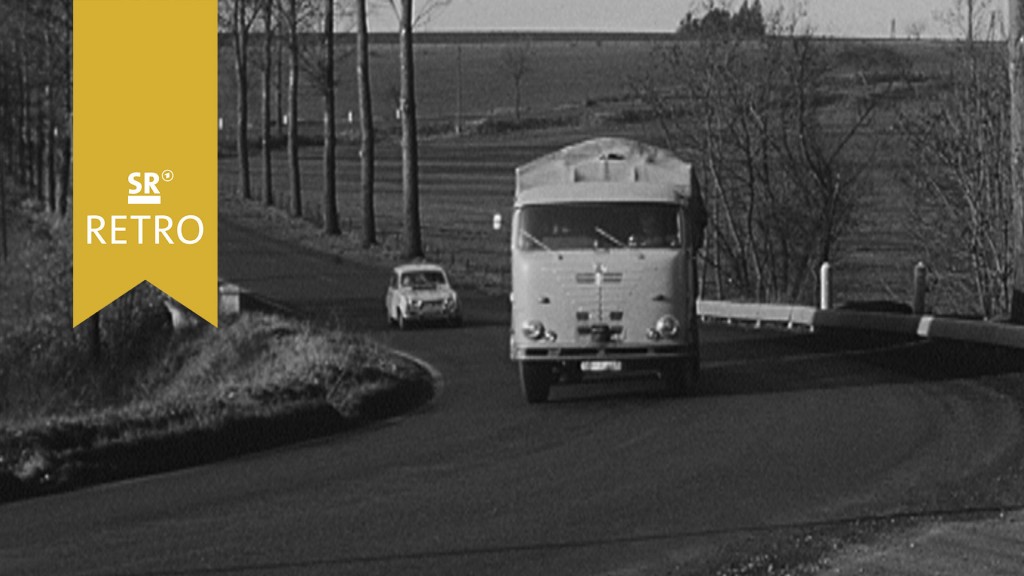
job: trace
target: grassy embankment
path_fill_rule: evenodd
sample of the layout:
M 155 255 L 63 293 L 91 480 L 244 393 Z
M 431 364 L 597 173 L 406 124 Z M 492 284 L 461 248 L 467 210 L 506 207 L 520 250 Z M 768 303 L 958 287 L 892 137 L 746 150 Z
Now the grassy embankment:
M 85 347 L 83 330 L 70 331 L 70 264 L 66 229 L 28 207 L 15 213 L 13 258 L 1 264 L 0 289 L 0 501 L 189 465 L 342 430 L 372 420 L 408 411 L 432 397 L 431 376 L 420 366 L 358 335 L 342 333 L 329 327 L 272 315 L 248 314 L 236 319 L 222 319 L 220 329 L 203 328 L 173 333 L 156 291 L 144 284 L 104 310 L 102 357 L 93 359 Z

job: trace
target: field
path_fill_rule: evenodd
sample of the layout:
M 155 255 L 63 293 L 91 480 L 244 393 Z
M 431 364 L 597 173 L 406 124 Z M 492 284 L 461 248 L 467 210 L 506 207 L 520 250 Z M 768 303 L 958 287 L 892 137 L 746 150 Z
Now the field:
M 434 41 L 421 43 L 416 51 L 418 104 L 423 120 L 420 173 L 422 190 L 421 209 L 428 257 L 454 267 L 457 278 L 501 291 L 507 278 L 507 232 L 496 233 L 489 229 L 493 213 L 510 214 L 515 166 L 560 147 L 589 137 L 615 135 L 661 144 L 664 136 L 655 122 L 630 121 L 644 111 L 631 89 L 652 59 L 652 51 L 666 42 L 665 37 L 615 39 L 583 36 L 531 40 L 533 70 L 524 82 L 523 101 L 535 129 L 492 133 L 486 127 L 511 117 L 512 83 L 501 64 L 501 54 L 511 41 Z M 859 215 L 855 229 L 842 239 L 833 262 L 836 301 L 869 300 L 910 301 L 913 265 L 924 257 L 928 231 L 919 229 L 909 215 L 913 196 L 899 176 L 907 161 L 904 145 L 890 131 L 898 106 L 912 106 L 916 93 L 908 88 L 879 113 L 873 126 L 856 143 L 858 154 L 871 159 L 868 191 L 858 199 Z M 377 212 L 384 257 L 397 260 L 401 192 L 399 155 L 389 97 L 397 84 L 397 58 L 394 45 L 372 44 L 375 113 L 383 133 L 378 153 Z M 930 78 L 948 64 L 948 46 L 940 42 L 910 42 L 825 40 L 837 63 L 837 74 L 853 74 L 863 63 L 897 60 L 911 63 L 918 78 Z M 301 87 L 301 132 L 311 144 L 301 149 L 305 218 L 318 223 L 322 183 L 319 121 L 321 102 L 315 89 L 307 83 Z M 337 249 L 357 258 L 367 255 L 354 247 L 360 220 L 357 148 L 351 144 L 339 146 L 339 203 L 345 240 L 337 243 Z M 220 108 L 226 127 L 221 139 L 221 193 L 224 203 L 235 195 L 237 167 L 233 154 L 232 116 L 235 90 L 229 50 L 222 50 Z M 338 103 L 340 136 L 354 138 L 356 129 L 343 121 L 355 101 L 350 59 L 340 66 Z M 944 313 L 965 313 L 961 294 L 951 286 L 935 285 L 931 299 L 933 310 Z M 279 206 L 287 206 L 287 172 L 283 148 L 274 149 L 274 199 Z M 459 138 L 447 130 L 455 118 L 456 63 L 461 52 L 461 115 L 468 128 Z M 253 194 L 261 198 L 259 148 L 252 148 Z M 259 103 L 255 72 L 250 90 L 250 111 Z M 255 141 L 258 125 L 254 115 L 250 138 Z

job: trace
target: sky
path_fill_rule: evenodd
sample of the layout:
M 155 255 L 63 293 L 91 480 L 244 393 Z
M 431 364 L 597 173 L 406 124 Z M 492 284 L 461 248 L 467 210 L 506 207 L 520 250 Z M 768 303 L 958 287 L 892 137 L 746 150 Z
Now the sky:
M 672 32 L 686 13 L 699 4 L 700 0 L 451 0 L 451 4 L 435 14 L 423 29 L 427 31 L 596 31 L 619 32 Z M 831 36 L 888 38 L 895 18 L 897 37 L 906 37 L 912 25 L 923 26 L 923 37 L 951 37 L 948 26 L 937 20 L 936 15 L 950 10 L 957 0 L 803 0 L 807 13 L 807 20 L 816 33 Z M 385 8 L 374 17 L 374 30 L 388 30 L 394 27 L 394 15 Z M 1006 12 L 1006 0 L 990 0 L 991 4 Z M 783 0 L 761 0 L 766 9 Z M 743 0 L 732 0 L 734 6 Z M 417 5 L 425 0 L 416 0 Z

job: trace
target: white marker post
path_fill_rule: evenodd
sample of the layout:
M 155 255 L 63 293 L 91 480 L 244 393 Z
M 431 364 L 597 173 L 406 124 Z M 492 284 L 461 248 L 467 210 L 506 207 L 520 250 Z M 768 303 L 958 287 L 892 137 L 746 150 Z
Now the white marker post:
M 828 310 L 831 308 L 832 300 L 832 290 L 830 274 L 831 267 L 829 263 L 825 261 L 820 268 L 820 303 L 819 308 L 822 310 Z
M 927 289 L 927 266 L 922 262 L 918 262 L 914 268 L 913 276 L 914 288 L 913 313 L 917 315 L 924 315 Z

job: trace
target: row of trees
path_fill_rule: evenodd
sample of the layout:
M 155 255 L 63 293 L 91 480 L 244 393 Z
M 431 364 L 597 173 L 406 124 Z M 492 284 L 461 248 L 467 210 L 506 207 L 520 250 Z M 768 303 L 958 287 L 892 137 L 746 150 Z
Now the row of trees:
M 261 70 L 260 144 L 261 148 L 263 203 L 273 206 L 271 149 L 273 56 L 275 45 L 283 42 L 288 52 L 288 101 L 286 145 L 288 158 L 290 211 L 296 217 L 303 216 L 302 187 L 298 150 L 300 146 L 298 88 L 302 73 L 320 92 L 323 99 L 323 231 L 328 234 L 340 234 L 337 200 L 336 163 L 335 66 L 339 55 L 334 44 L 339 25 L 354 28 L 361 139 L 360 151 L 361 165 L 362 241 L 364 246 L 375 244 L 374 173 L 375 141 L 370 80 L 367 21 L 369 10 L 386 6 L 393 10 L 399 24 L 399 51 L 401 75 L 399 101 L 402 129 L 404 232 L 404 256 L 411 258 L 422 256 L 419 198 L 417 135 L 414 83 L 413 26 L 425 21 L 437 10 L 447 5 L 451 0 L 432 0 L 420 3 L 414 13 L 413 0 L 386 0 L 382 5 L 368 4 L 368 0 L 220 0 L 220 29 L 230 33 L 235 66 L 236 94 L 236 150 L 238 165 L 238 194 L 247 199 L 254 197 L 252 192 L 248 127 L 249 123 L 248 96 L 249 92 L 250 36 L 257 32 L 262 38 L 261 55 L 257 63 Z M 304 42 L 303 35 L 319 34 L 321 40 L 312 46 Z

